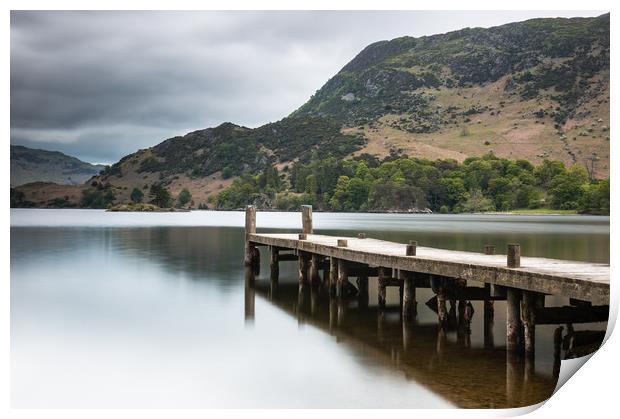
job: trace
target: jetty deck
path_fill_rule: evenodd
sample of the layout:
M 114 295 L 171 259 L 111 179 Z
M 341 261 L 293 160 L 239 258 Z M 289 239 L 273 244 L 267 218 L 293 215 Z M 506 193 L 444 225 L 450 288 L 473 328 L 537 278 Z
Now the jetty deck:
M 521 257 L 520 244 L 507 244 L 506 255 L 496 254 L 494 245 L 486 245 L 483 253 L 447 250 L 419 246 L 415 239 L 405 244 L 367 238 L 366 233 L 359 233 L 357 237 L 344 237 L 313 234 L 312 207 L 305 204 L 302 208 L 302 228 L 299 234 L 256 233 L 256 207 L 246 207 L 244 264 L 248 267 L 245 278 L 252 284 L 254 280 L 254 274 L 260 270 L 260 257 L 259 246 L 268 246 L 270 253 L 270 281 L 278 281 L 279 262 L 289 260 L 299 261 L 299 291 L 308 286 L 325 286 L 334 298 L 342 299 L 357 294 L 367 301 L 369 277 L 377 277 L 379 307 L 386 306 L 386 286 L 396 286 L 400 288 L 401 317 L 409 322 L 416 314 L 416 288 L 431 288 L 435 294 L 432 305 L 436 307 L 440 328 L 448 323 L 447 301 L 453 306 L 458 302 L 463 320 L 468 321 L 468 302 L 484 299 L 485 307 L 491 308 L 495 300 L 506 300 L 506 339 L 508 352 L 523 352 L 533 356 L 535 347 L 535 325 L 607 321 L 609 311 L 610 265 L 532 257 Z M 555 295 L 569 298 L 570 306 L 545 308 L 545 295 Z M 485 288 L 468 286 L 468 281 L 483 283 Z M 349 277 L 356 277 L 357 288 L 349 281 Z
M 519 268 L 510 268 L 506 266 L 507 255 L 477 253 L 416 246 L 416 256 L 406 256 L 407 244 L 391 242 L 376 239 L 308 234 L 301 240 L 298 234 L 263 234 L 249 234 L 248 240 L 255 245 L 274 246 L 283 250 L 301 251 L 368 265 L 372 267 L 385 267 L 401 270 L 481 282 L 547 294 L 559 295 L 600 304 L 609 304 L 610 266 L 606 264 L 570 261 L 533 257 L 521 257 Z M 338 247 L 338 240 L 347 242 L 347 247 Z

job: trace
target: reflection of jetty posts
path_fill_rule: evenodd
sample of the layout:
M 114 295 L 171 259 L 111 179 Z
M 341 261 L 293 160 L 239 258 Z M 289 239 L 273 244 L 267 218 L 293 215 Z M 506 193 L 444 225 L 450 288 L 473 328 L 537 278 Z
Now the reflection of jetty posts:
M 246 266 L 256 266 L 258 255 L 257 246 L 268 246 L 271 251 L 271 271 L 276 273 L 279 261 L 286 260 L 280 252 L 293 251 L 299 261 L 299 285 L 304 286 L 319 276 L 319 266 L 329 266 L 329 288 L 339 296 L 344 296 L 345 287 L 353 287 L 348 278 L 355 275 L 359 281 L 367 281 L 369 276 L 378 276 L 378 301 L 380 308 L 386 305 L 386 286 L 400 286 L 404 317 L 409 318 L 415 310 L 415 287 L 431 286 L 437 295 L 437 313 L 442 326 L 451 320 L 445 302 L 450 301 L 452 312 L 456 300 L 505 299 L 507 303 L 507 349 L 518 353 L 523 350 L 532 356 L 534 351 L 534 328 L 539 318 L 549 317 L 548 309 L 544 307 L 544 294 L 550 294 L 568 297 L 583 303 L 575 307 L 564 307 L 562 312 L 554 311 L 556 323 L 568 322 L 584 313 L 590 321 L 606 321 L 609 301 L 609 265 L 528 257 L 521 258 L 521 246 L 509 243 L 506 256 L 495 254 L 495 248 L 489 245 L 485 246 L 485 254 L 420 247 L 413 241 L 407 245 L 367 238 L 362 232 L 357 238 L 313 235 L 311 206 L 302 206 L 302 234 L 256 234 L 256 208 L 249 205 L 246 210 L 245 260 Z M 467 287 L 466 280 L 485 282 L 485 288 Z M 607 307 L 592 307 L 593 302 Z M 492 310 L 492 305 L 487 304 L 484 310 Z M 360 290 L 367 290 L 367 286 L 360 286 Z

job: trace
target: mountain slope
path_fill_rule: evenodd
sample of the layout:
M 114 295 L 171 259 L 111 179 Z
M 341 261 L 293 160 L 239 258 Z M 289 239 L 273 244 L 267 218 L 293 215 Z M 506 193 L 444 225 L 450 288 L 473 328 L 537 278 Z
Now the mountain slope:
M 105 168 L 103 165 L 94 165 L 56 151 L 50 151 L 38 149 L 33 149 L 22 146 L 11 145 L 10 152 L 10 157 L 11 187 L 17 186 L 34 182 L 50 182 L 60 184 L 74 185 L 81 184 Z
M 116 201 L 127 201 L 132 188 L 146 189 L 154 183 L 163 183 L 175 195 L 183 188 L 190 189 L 196 205 L 206 202 L 208 196 L 229 185 L 233 176 L 258 173 L 268 163 L 282 169 L 297 162 L 331 155 L 338 158 L 366 153 L 381 157 L 403 154 L 435 160 L 448 158 L 462 161 L 469 156 L 479 156 L 492 152 L 500 157 L 527 159 L 537 164 L 547 159 L 593 165 L 596 177 L 607 177 L 609 173 L 609 13 L 596 18 L 556 19 L 536 19 L 487 29 L 475 28 L 419 38 L 403 37 L 369 45 L 313 95 L 308 102 L 283 120 L 252 129 L 228 123 L 169 139 L 155 146 L 126 156 L 94 180 L 115 190 Z

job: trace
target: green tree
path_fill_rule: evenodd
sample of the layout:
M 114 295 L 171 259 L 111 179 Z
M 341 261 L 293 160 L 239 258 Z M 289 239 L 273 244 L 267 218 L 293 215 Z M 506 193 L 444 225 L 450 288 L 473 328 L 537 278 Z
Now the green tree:
M 183 188 L 179 194 L 177 198 L 179 208 L 184 206 L 191 201 L 192 197 L 192 195 L 188 189 L 187 188 Z
M 171 207 L 172 203 L 172 198 L 168 190 L 162 185 L 158 183 L 153 183 L 150 188 L 150 195 L 151 201 L 149 202 L 161 208 L 167 208 Z
M 130 195 L 130 198 L 132 202 L 136 203 L 140 203 L 142 202 L 144 197 L 144 193 L 138 188 L 136 188 L 134 187 Z
M 473 189 L 475 190 L 470 191 L 469 196 L 467 200 L 463 205 L 463 212 L 484 212 L 496 210 L 492 201 L 484 196 L 482 192 L 478 189 Z
M 584 192 L 584 186 L 588 180 L 588 175 L 586 169 L 582 166 L 578 164 L 574 164 L 564 173 L 556 176 L 550 181 L 551 206 L 556 209 L 577 209 L 578 203 L 581 199 Z

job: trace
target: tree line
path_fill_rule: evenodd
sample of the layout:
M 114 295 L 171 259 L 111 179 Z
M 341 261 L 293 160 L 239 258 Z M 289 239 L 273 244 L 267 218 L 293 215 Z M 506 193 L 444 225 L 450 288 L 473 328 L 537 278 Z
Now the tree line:
M 562 161 L 546 160 L 536 166 L 525 160 L 511 160 L 488 154 L 481 157 L 471 157 L 460 163 L 454 160 L 430 160 L 398 156 L 390 156 L 380 162 L 375 156 L 365 155 L 343 161 L 332 157 L 322 159 L 314 158 L 285 167 L 280 171 L 269 163 L 258 175 L 246 175 L 235 179 L 230 187 L 210 198 L 210 202 L 216 209 L 235 209 L 251 203 L 266 209 L 290 210 L 298 208 L 300 204 L 311 204 L 321 210 L 338 211 L 413 211 L 429 210 L 442 213 L 505 211 L 524 209 L 542 209 L 565 210 L 591 214 L 609 214 L 610 179 L 591 179 L 583 165 L 577 164 L 567 167 Z

